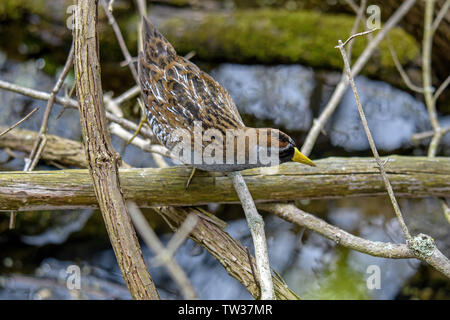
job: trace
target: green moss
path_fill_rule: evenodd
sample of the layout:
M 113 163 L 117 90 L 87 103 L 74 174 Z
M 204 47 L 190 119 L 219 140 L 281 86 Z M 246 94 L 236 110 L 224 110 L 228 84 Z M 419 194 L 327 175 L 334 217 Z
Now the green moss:
M 333 10 L 334 12 L 338 11 L 343 11 L 352 12 L 345 0 L 325 1 L 321 0 L 257 0 L 231 0 L 234 6 L 238 8 L 274 8 L 292 10 L 310 10 L 312 9 L 324 12 Z M 230 0 L 220 0 L 221 3 L 230 2 Z
M 183 7 L 188 6 L 190 5 L 190 1 L 188 0 L 170 0 L 166 2 L 169 3 L 167 4 L 177 7 Z
M 341 56 L 335 47 L 339 39 L 343 40 L 348 37 L 354 21 L 354 17 L 345 15 L 322 14 L 318 12 L 308 11 L 265 10 L 237 11 L 230 14 L 215 13 L 206 14 L 201 21 L 194 21 L 180 17 L 168 19 L 163 22 L 160 28 L 179 53 L 184 54 L 190 51 L 195 51 L 197 59 L 208 61 L 229 61 L 243 63 L 253 62 L 258 63 L 300 63 L 315 67 L 341 69 L 343 65 Z M 414 39 L 401 29 L 397 28 L 391 31 L 391 38 L 401 62 L 406 63 L 414 59 L 418 53 L 418 47 Z M 366 69 L 367 73 L 374 74 L 384 68 L 392 69 L 394 66 L 386 42 L 381 42 L 380 47 L 380 53 L 373 58 Z M 353 56 L 357 57 L 363 51 L 367 40 L 359 37 L 353 44 Z
M 353 269 L 349 264 L 349 251 L 345 249 L 338 251 L 338 260 L 329 267 L 331 268 L 323 274 L 318 282 L 318 287 L 310 290 L 308 293 L 304 294 L 304 299 L 325 300 L 365 300 L 370 299 L 370 295 L 366 285 L 365 275 Z
M 34 1 L 26 0 L 0 0 L 0 19 L 17 19 L 21 17 L 24 12 L 30 12 L 38 14 L 44 13 L 46 9 L 45 0 L 32 0 Z

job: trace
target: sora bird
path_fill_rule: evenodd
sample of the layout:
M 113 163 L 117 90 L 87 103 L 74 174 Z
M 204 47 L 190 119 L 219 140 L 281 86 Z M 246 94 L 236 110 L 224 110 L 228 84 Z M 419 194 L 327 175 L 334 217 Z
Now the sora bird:
M 173 157 L 183 163 L 192 165 L 196 168 L 207 171 L 229 172 L 258 167 L 277 165 L 281 163 L 292 161 L 314 166 L 313 162 L 301 153 L 291 137 L 277 129 L 267 128 L 250 128 L 245 125 L 231 97 L 225 89 L 210 76 L 201 70 L 194 64 L 176 53 L 173 47 L 151 23 L 147 18 L 143 17 L 142 30 L 143 52 L 139 53 L 138 65 L 140 86 L 149 124 L 160 143 L 172 151 Z

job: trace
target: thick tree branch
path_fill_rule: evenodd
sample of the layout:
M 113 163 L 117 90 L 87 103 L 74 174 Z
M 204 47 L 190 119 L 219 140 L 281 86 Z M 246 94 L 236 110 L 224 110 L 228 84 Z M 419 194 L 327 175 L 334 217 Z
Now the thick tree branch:
M 103 103 L 103 95 L 101 83 L 97 31 L 97 0 L 77 0 L 77 24 L 74 37 L 75 49 L 75 75 L 79 104 L 80 118 L 83 135 L 85 150 L 89 165 L 89 170 L 98 203 L 119 265 L 132 297 L 136 299 L 159 299 L 157 291 L 149 274 L 133 227 L 127 209 L 121 190 L 118 174 L 118 163 L 120 156 L 114 151 L 108 129 L 105 111 Z
M 398 244 L 372 241 L 355 236 L 320 219 L 299 209 L 293 205 L 289 204 L 264 204 L 257 207 L 273 213 L 282 218 L 290 222 L 314 231 L 345 247 L 374 256 L 397 259 L 417 258 L 429 264 L 445 275 L 450 278 L 450 261 L 434 246 L 429 255 L 425 256 L 412 249 L 407 244 Z
M 232 238 L 224 229 L 226 225 L 223 221 L 212 215 L 198 208 L 188 208 L 162 207 L 157 209 L 158 213 L 174 224 L 173 228 L 175 229 L 181 225 L 190 214 L 197 216 L 199 220 L 196 226 L 189 236 L 193 240 L 205 248 L 221 263 L 228 273 L 242 283 L 251 294 L 256 298 L 260 296 L 260 291 L 256 283 L 255 283 L 247 253 L 242 244 Z M 292 291 L 288 287 L 281 278 L 273 276 L 272 278 L 276 300 L 296 300 L 300 298 Z M 255 259 L 251 257 L 252 264 L 255 264 Z
M 255 169 L 243 171 L 242 174 L 255 201 L 281 201 L 303 199 L 336 198 L 358 196 L 377 196 L 386 194 L 385 187 L 374 159 L 368 158 L 329 158 L 316 161 L 317 168 L 302 167 L 294 163 L 283 164 L 277 170 Z M 161 169 L 150 168 L 140 169 L 120 169 L 121 186 L 127 200 L 135 201 L 140 207 L 167 205 L 197 205 L 214 202 L 221 203 L 238 203 L 238 198 L 228 177 L 220 174 L 214 175 L 199 171 L 186 192 L 185 183 L 191 171 L 188 167 L 173 167 Z M 0 210 L 28 210 L 59 209 L 98 206 L 90 177 L 87 170 L 65 170 L 63 171 L 43 171 L 27 173 L 21 172 L 0 172 Z M 437 158 L 391 156 L 384 166 L 396 195 L 400 197 L 424 197 L 428 196 L 447 197 L 450 192 L 450 158 Z

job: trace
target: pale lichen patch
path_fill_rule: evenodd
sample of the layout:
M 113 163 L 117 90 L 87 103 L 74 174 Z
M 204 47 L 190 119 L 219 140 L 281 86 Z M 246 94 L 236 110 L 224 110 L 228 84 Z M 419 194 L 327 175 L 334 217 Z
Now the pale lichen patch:
M 433 238 L 427 235 L 421 233 L 414 237 L 413 237 L 407 241 L 408 246 L 421 258 L 425 259 L 433 254 L 434 251 L 436 247 Z

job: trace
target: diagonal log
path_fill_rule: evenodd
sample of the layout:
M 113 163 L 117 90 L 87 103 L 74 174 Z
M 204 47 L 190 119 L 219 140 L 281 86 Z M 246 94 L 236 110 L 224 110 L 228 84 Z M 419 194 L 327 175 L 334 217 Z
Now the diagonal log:
M 130 219 L 120 186 L 118 168 L 120 156 L 114 150 L 108 130 L 101 83 L 97 27 L 98 13 L 97 0 L 77 0 L 77 22 L 74 34 L 75 61 L 74 66 L 81 126 L 91 182 L 95 191 L 95 198 L 99 205 L 118 264 L 131 295 L 135 299 L 159 299 L 159 295 L 147 269 L 135 232 Z
M 46 161 L 52 164 L 56 164 L 60 166 L 77 167 L 82 167 L 86 168 L 88 165 L 85 154 L 83 145 L 79 142 L 70 139 L 66 139 L 55 135 L 46 134 L 47 142 L 42 152 L 41 159 Z M 24 129 L 15 128 L 14 130 L 0 137 L 0 148 L 8 148 L 12 150 L 30 153 L 33 147 L 34 141 L 38 138 L 38 133 L 35 131 Z M 122 160 L 121 167 L 127 168 L 132 167 Z M 7 126 L 0 126 L 0 131 L 6 130 Z

